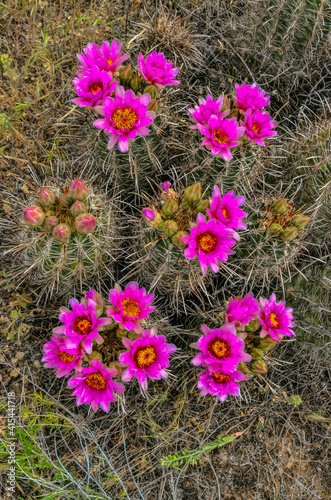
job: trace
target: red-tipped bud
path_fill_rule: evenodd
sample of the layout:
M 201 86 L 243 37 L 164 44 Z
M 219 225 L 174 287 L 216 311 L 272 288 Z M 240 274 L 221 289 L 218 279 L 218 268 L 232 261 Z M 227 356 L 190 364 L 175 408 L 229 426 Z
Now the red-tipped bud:
M 173 199 L 169 199 L 163 203 L 161 210 L 166 217 L 170 217 L 175 213 L 178 211 L 178 203 Z
M 142 83 L 142 78 L 137 74 L 131 79 L 130 84 L 130 88 L 135 92 L 139 91 L 141 87 Z
M 182 236 L 186 235 L 187 233 L 184 231 L 178 231 L 172 238 L 172 243 L 178 248 L 183 249 L 187 246 L 182 240 Z
M 165 236 L 170 238 L 171 237 L 175 235 L 178 231 L 178 227 L 176 222 L 172 220 L 169 220 L 165 221 L 162 227 L 162 234 Z
M 254 360 L 261 359 L 263 355 L 263 353 L 262 349 L 254 347 L 255 348 L 250 349 L 249 353 L 252 357 L 253 362 Z
M 58 220 L 55 216 L 50 216 L 45 219 L 44 229 L 45 231 L 50 233 L 53 231 L 54 227 L 58 225 L 59 221 Z
M 130 63 L 128 64 L 120 70 L 119 75 L 120 82 L 124 85 L 127 86 L 132 78 L 133 78 L 133 72 L 131 64 Z
M 55 195 L 49 188 L 45 187 L 38 193 L 38 200 L 41 205 L 45 207 L 49 207 L 55 203 L 55 199 L 56 199 Z
M 237 370 L 238 370 L 245 374 L 246 376 L 249 372 L 249 370 L 247 366 L 247 363 L 242 362 L 238 362 L 240 363 L 237 366 Z
M 36 227 L 42 225 L 45 219 L 45 214 L 41 207 L 37 205 L 35 205 L 28 207 L 24 212 L 24 220 L 27 225 L 31 227 Z
M 260 338 L 258 345 L 259 348 L 264 352 L 268 352 L 275 347 L 278 343 L 277 341 L 273 339 L 270 335 L 267 336 L 263 338 Z
M 162 222 L 162 218 L 160 213 L 152 209 L 143 209 L 142 212 L 143 216 L 148 224 L 155 228 L 159 227 Z
M 61 243 L 68 243 L 70 239 L 71 234 L 71 230 L 68 224 L 62 223 L 63 224 L 58 224 L 53 230 L 52 235 L 54 239 Z
M 61 193 L 58 198 L 58 202 L 61 207 L 66 208 L 70 206 L 70 200 L 68 195 L 63 193 Z
M 77 217 L 79 215 L 87 212 L 87 209 L 84 203 L 78 200 L 76 200 L 72 206 L 70 208 L 70 212 L 73 216 Z
M 281 235 L 282 240 L 288 243 L 292 241 L 296 238 L 298 234 L 298 230 L 297 227 L 293 226 L 289 226 L 285 228 Z
M 281 214 L 285 212 L 288 206 L 287 200 L 284 198 L 280 198 L 282 199 L 275 200 L 270 207 L 271 209 L 272 214 L 277 215 Z
M 87 198 L 88 194 L 88 190 L 85 184 L 79 179 L 74 179 L 76 180 L 73 180 L 71 185 L 69 188 L 68 192 L 70 197 L 75 199 L 76 200 L 84 201 Z
M 187 187 L 184 192 L 183 200 L 183 204 L 188 206 L 189 207 L 190 207 L 195 203 L 200 201 L 201 197 L 201 185 L 199 182 Z
M 250 362 L 249 364 L 249 368 L 253 374 L 257 375 L 262 374 L 262 375 L 267 373 L 267 366 L 265 362 L 261 359 L 260 359 Z
M 308 216 L 298 213 L 293 216 L 291 220 L 291 224 L 295 226 L 300 230 L 304 229 L 309 222 L 311 221 L 311 218 Z
M 88 234 L 93 232 L 96 226 L 97 222 L 94 216 L 88 213 L 85 213 L 78 216 L 75 221 L 76 227 L 77 232 L 84 234 Z
M 81 301 L 87 306 L 89 300 L 93 300 L 96 304 L 96 316 L 99 317 L 101 316 L 104 310 L 105 304 L 105 302 L 98 292 L 92 289 L 91 289 L 84 293 L 84 299 Z
M 270 236 L 274 236 L 278 235 L 282 233 L 283 229 L 281 225 L 276 223 L 272 223 L 267 230 L 267 234 Z
M 148 105 L 147 109 L 150 111 L 154 111 L 156 114 L 159 108 L 159 101 L 155 99 L 151 99 L 151 100 Z
M 147 85 L 144 89 L 144 93 L 148 93 L 151 97 L 153 99 L 157 99 L 158 97 L 158 90 L 156 86 L 152 85 Z

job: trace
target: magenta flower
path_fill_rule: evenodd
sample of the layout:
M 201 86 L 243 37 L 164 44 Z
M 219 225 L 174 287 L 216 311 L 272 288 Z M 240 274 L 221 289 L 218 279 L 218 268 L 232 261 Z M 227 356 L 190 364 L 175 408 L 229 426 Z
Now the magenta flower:
M 224 402 L 229 394 L 239 397 L 240 393 L 240 386 L 236 383 L 248 379 L 242 372 L 235 370 L 232 371 L 226 370 L 223 366 L 220 371 L 220 365 L 217 363 L 213 363 L 208 366 L 206 370 L 198 375 L 198 381 L 197 386 L 201 391 L 202 396 L 209 394 L 213 396 L 217 396 L 220 401 Z
M 169 367 L 169 363 L 170 354 L 176 351 L 176 345 L 166 343 L 166 336 L 157 335 L 157 330 L 154 328 L 143 331 L 141 338 L 132 341 L 125 337 L 121 340 L 128 351 L 120 354 L 119 361 L 123 364 L 128 366 L 122 376 L 122 381 L 130 381 L 135 375 L 143 390 L 147 390 L 147 378 L 156 379 L 166 378 L 168 375 L 165 369 Z
M 153 221 L 155 217 L 155 214 L 153 210 L 151 209 L 144 209 L 143 208 L 142 213 L 144 217 L 147 221 Z
M 218 363 L 222 369 L 233 372 L 239 362 L 248 362 L 251 360 L 251 356 L 244 352 L 245 345 L 244 341 L 236 336 L 236 327 L 231 323 L 227 323 L 222 328 L 212 330 L 206 325 L 202 325 L 201 328 L 203 334 L 199 339 L 196 345 L 196 347 L 202 351 L 190 361 L 191 363 L 196 366 L 206 363 Z
M 94 66 L 101 70 L 114 73 L 121 64 L 130 57 L 130 53 L 121 54 L 121 50 L 122 44 L 120 44 L 115 40 L 113 40 L 110 46 L 108 41 L 103 41 L 100 47 L 94 43 L 90 43 L 85 47 L 83 49 L 83 53 L 77 55 L 78 62 L 82 65 L 77 66 L 79 78 L 86 70 L 92 70 Z
M 264 107 L 270 104 L 270 96 L 265 96 L 265 90 L 259 90 L 255 83 L 250 86 L 244 82 L 241 86 L 238 84 L 235 85 L 236 91 L 236 96 L 233 97 L 233 100 L 236 105 L 241 113 L 245 114 L 248 109 L 254 111 Z
M 104 128 L 106 133 L 111 135 L 108 144 L 108 149 L 112 149 L 118 141 L 118 147 L 121 152 L 127 152 L 129 145 L 128 141 L 135 139 L 137 135 L 147 136 L 150 131 L 147 126 L 151 124 L 156 116 L 154 111 L 147 110 L 147 107 L 151 99 L 150 94 L 144 94 L 140 97 L 136 97 L 132 90 L 125 91 L 123 87 L 117 86 L 115 94 L 115 98 L 106 98 L 103 103 L 103 107 L 98 107 L 97 111 L 104 116 L 104 119 L 98 119 L 94 121 L 94 126 L 100 129 Z
M 273 293 L 269 300 L 265 298 L 260 299 L 261 306 L 259 312 L 262 328 L 260 335 L 262 338 L 269 334 L 274 340 L 281 342 L 281 335 L 289 336 L 295 335 L 294 331 L 290 328 L 295 326 L 293 322 L 292 308 L 285 308 L 286 304 L 285 301 L 277 303 L 275 294 Z
M 226 312 L 226 320 L 228 323 L 232 323 L 236 326 L 239 327 L 243 326 L 247 324 L 251 321 L 259 318 L 259 303 L 254 297 L 252 291 L 243 297 L 238 297 L 232 298 L 230 296 Z
M 234 191 L 228 193 L 221 197 L 221 193 L 219 188 L 215 185 L 213 192 L 213 196 L 211 202 L 211 208 L 206 210 L 207 215 L 211 218 L 216 219 L 221 222 L 227 227 L 234 229 L 246 229 L 246 225 L 242 220 L 248 215 L 239 207 L 245 203 L 245 197 L 235 196 Z M 240 239 L 239 235 L 234 231 L 232 236 L 236 239 Z
M 261 110 L 256 111 L 252 113 L 251 110 L 248 110 L 245 115 L 245 122 L 241 121 L 241 125 L 245 126 L 245 136 L 249 141 L 256 142 L 258 145 L 265 146 L 264 139 L 277 135 L 277 131 L 271 130 L 277 126 L 277 121 L 271 120 L 271 116 Z
M 189 259 L 198 258 L 203 275 L 207 274 L 208 264 L 214 273 L 219 272 L 219 266 L 216 261 L 227 262 L 228 256 L 236 253 L 231 248 L 236 243 L 232 235 L 232 230 L 226 227 L 221 223 L 213 219 L 206 222 L 206 218 L 203 214 L 199 213 L 197 217 L 197 225 L 191 229 L 190 235 L 183 235 L 181 240 L 189 246 L 184 251 L 185 256 Z
M 50 368 L 54 368 L 53 372 L 57 372 L 57 377 L 69 376 L 71 370 L 81 371 L 82 367 L 82 359 L 85 355 L 84 349 L 79 345 L 73 349 L 67 349 L 65 346 L 66 337 L 55 334 L 51 339 L 50 342 L 45 343 L 43 346 L 44 355 L 41 361 L 45 363 L 45 367 Z
M 162 88 L 167 85 L 177 85 L 181 82 L 174 79 L 178 72 L 178 68 L 172 68 L 174 62 L 170 61 L 167 61 L 163 53 L 158 53 L 154 51 L 146 57 L 146 61 L 141 53 L 139 54 L 138 59 L 138 63 L 140 71 L 144 79 L 149 83 L 161 89 Z
M 198 129 L 205 137 L 202 142 L 211 153 L 213 155 L 221 156 L 224 161 L 230 161 L 233 156 L 230 149 L 236 147 L 239 143 L 238 139 L 245 133 L 245 127 L 239 127 L 235 117 L 228 119 L 223 119 L 218 115 L 212 115 L 209 119 L 207 125 L 196 124 Z
M 114 368 L 106 368 L 98 359 L 94 359 L 90 362 L 90 366 L 86 368 L 82 368 L 81 372 L 68 380 L 68 385 L 75 388 L 72 395 L 77 396 L 76 404 L 78 406 L 84 403 L 87 404 L 91 404 L 93 410 L 96 411 L 99 405 L 104 412 L 109 413 L 110 403 L 115 401 L 116 395 L 114 391 L 119 393 L 123 393 L 125 389 L 123 384 L 112 380 L 119 372 Z
M 169 181 L 162 183 L 159 184 L 163 192 L 167 194 L 171 185 L 171 182 Z
M 130 331 L 134 331 L 140 334 L 142 330 L 140 322 L 144 319 L 147 319 L 149 315 L 156 307 L 150 305 L 153 301 L 156 295 L 152 294 L 148 295 L 144 288 L 140 288 L 137 282 L 129 282 L 123 292 L 119 285 L 115 285 L 115 288 L 110 290 L 109 296 L 109 300 L 112 305 L 112 307 L 107 310 L 107 315 L 114 319 L 118 323 L 120 328 Z
M 70 302 L 73 312 L 66 308 L 61 308 L 59 317 L 60 321 L 65 324 L 53 329 L 54 333 L 66 335 L 68 337 L 65 342 L 65 349 L 74 349 L 81 343 L 82 346 L 89 355 L 92 351 L 92 341 L 95 340 L 98 344 L 102 344 L 104 340 L 100 335 L 97 328 L 110 324 L 112 319 L 108 318 L 97 318 L 96 313 L 96 303 L 92 300 L 88 300 L 87 307 L 83 304 L 81 304 L 75 299 L 71 299 Z
M 199 124 L 207 126 L 208 122 L 212 115 L 216 115 L 222 119 L 229 115 L 230 111 L 231 110 L 227 110 L 221 113 L 221 109 L 223 105 L 224 97 L 220 96 L 217 100 L 213 100 L 209 93 L 204 100 L 204 98 L 199 98 L 199 105 L 195 105 L 194 108 L 190 108 L 188 111 L 192 119 L 192 120 L 197 123 L 189 127 L 192 129 L 197 129 Z
M 71 101 L 80 107 L 89 106 L 93 109 L 98 105 L 100 105 L 106 97 L 112 94 L 116 87 L 118 82 L 116 81 L 112 81 L 112 74 L 94 67 L 90 72 L 86 72 L 83 74 L 81 79 L 76 77 L 72 80 L 76 91 L 79 97 L 72 99 Z

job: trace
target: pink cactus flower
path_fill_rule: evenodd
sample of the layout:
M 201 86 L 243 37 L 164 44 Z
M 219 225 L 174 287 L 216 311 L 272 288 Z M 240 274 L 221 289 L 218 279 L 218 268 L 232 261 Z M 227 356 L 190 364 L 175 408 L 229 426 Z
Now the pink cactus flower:
M 111 323 L 111 318 L 97 318 L 96 313 L 96 303 L 92 300 L 88 300 L 87 307 L 83 304 L 81 304 L 75 299 L 71 299 L 70 302 L 73 312 L 66 308 L 61 308 L 59 318 L 63 325 L 60 326 L 53 329 L 53 332 L 62 335 L 66 335 L 65 348 L 68 349 L 75 349 L 80 343 L 89 355 L 92 351 L 92 341 L 95 340 L 98 344 L 102 344 L 104 340 L 101 336 L 98 331 L 99 328 Z
M 45 363 L 45 367 L 50 368 L 54 368 L 53 372 L 57 372 L 57 377 L 59 378 L 64 376 L 68 377 L 73 369 L 79 372 L 82 368 L 82 359 L 85 355 L 84 349 L 79 345 L 72 349 L 67 349 L 65 346 L 66 337 L 55 334 L 51 339 L 50 342 L 45 343 L 43 347 L 44 355 L 41 361 Z
M 169 191 L 170 185 L 171 187 L 171 182 L 169 181 L 162 183 L 159 184 L 163 192 L 167 194 Z
M 230 111 L 231 110 L 227 110 L 221 113 L 221 109 L 223 105 L 224 97 L 220 96 L 217 100 L 213 100 L 209 93 L 204 100 L 204 98 L 199 98 L 199 105 L 195 105 L 194 108 L 190 108 L 188 111 L 193 121 L 197 123 L 189 127 L 192 129 L 196 129 L 198 128 L 197 124 L 205 125 L 206 126 L 208 122 L 212 115 L 216 115 L 222 119 L 229 115 Z
M 144 288 L 140 288 L 137 282 L 129 282 L 123 292 L 119 285 L 115 285 L 115 288 L 110 290 L 109 296 L 109 300 L 112 305 L 107 311 L 107 315 L 114 319 L 118 323 L 120 328 L 130 331 L 134 331 L 141 334 L 142 328 L 140 323 L 143 319 L 147 319 L 149 315 L 156 307 L 151 305 L 156 295 L 152 294 L 148 295 Z
M 263 338 L 269 334 L 273 339 L 280 342 L 283 335 L 290 337 L 296 333 L 290 328 L 295 326 L 293 322 L 293 309 L 284 307 L 286 306 L 285 300 L 277 303 L 275 294 L 273 293 L 269 300 L 265 298 L 260 299 L 261 306 L 259 312 L 262 329 L 259 335 Z
M 79 97 L 72 99 L 71 101 L 81 107 L 88 106 L 92 109 L 101 104 L 106 97 L 111 95 L 117 86 L 118 82 L 116 81 L 112 81 L 112 74 L 105 71 L 102 71 L 95 67 L 92 67 L 91 72 L 85 71 L 81 78 L 75 77 L 72 82 Z
M 143 209 L 142 212 L 144 218 L 148 221 L 153 221 L 155 217 L 155 214 L 153 210 L 151 209 Z
M 83 53 L 77 55 L 78 62 L 82 65 L 77 66 L 78 72 L 78 76 L 81 77 L 86 70 L 91 70 L 96 67 L 101 70 L 114 73 L 120 65 L 127 60 L 131 55 L 127 52 L 122 55 L 121 50 L 122 44 L 120 44 L 115 40 L 113 40 L 110 46 L 108 41 L 102 41 L 101 45 L 100 47 L 94 43 L 90 43 L 85 47 L 83 49 Z
M 130 381 L 135 375 L 143 390 L 147 391 L 147 378 L 155 379 L 159 380 L 168 376 L 166 370 L 169 366 L 169 362 L 170 354 L 176 351 L 176 345 L 166 343 L 166 336 L 157 335 L 157 330 L 154 328 L 143 331 L 141 338 L 132 341 L 125 337 L 121 340 L 128 351 L 120 354 L 119 361 L 123 364 L 128 366 L 122 376 L 122 381 Z
M 246 229 L 246 224 L 242 221 L 248 215 L 239 207 L 245 203 L 245 197 L 239 196 L 235 196 L 234 191 L 229 192 L 222 196 L 219 188 L 215 185 L 213 192 L 213 196 L 211 200 L 211 208 L 206 209 L 206 212 L 209 217 L 216 219 L 221 222 L 227 227 L 233 229 Z M 239 235 L 234 230 L 233 236 L 236 240 L 240 239 Z
M 104 128 L 106 133 L 111 135 L 108 144 L 108 149 L 112 149 L 118 141 L 118 147 L 121 152 L 128 152 L 129 140 L 135 139 L 137 135 L 147 136 L 150 131 L 147 126 L 151 124 L 156 116 L 154 111 L 147 110 L 151 97 L 149 94 L 144 94 L 140 97 L 136 97 L 132 90 L 125 91 L 123 87 L 118 86 L 116 90 L 116 94 L 115 98 L 106 98 L 103 103 L 103 106 L 97 108 L 98 113 L 103 115 L 104 119 L 98 119 L 94 121 L 94 126 L 100 129 Z
M 165 86 L 170 85 L 177 85 L 181 82 L 174 79 L 178 72 L 178 68 L 173 68 L 173 61 L 167 61 L 163 53 L 159 53 L 155 51 L 150 54 L 144 59 L 142 53 L 139 54 L 138 59 L 138 63 L 140 71 L 144 79 L 149 83 L 161 89 Z
M 206 222 L 206 218 L 203 214 L 199 213 L 197 217 L 197 225 L 191 229 L 190 235 L 183 235 L 181 240 L 189 246 L 184 251 L 185 256 L 189 259 L 198 258 L 203 275 L 207 274 L 208 264 L 215 274 L 220 270 L 217 261 L 226 263 L 228 256 L 236 253 L 231 248 L 236 243 L 232 236 L 232 230 L 226 227 L 221 223 L 213 219 Z
M 217 363 L 222 369 L 232 372 L 239 362 L 247 362 L 251 361 L 251 356 L 244 352 L 245 345 L 244 341 L 236 336 L 236 327 L 231 323 L 227 323 L 221 328 L 212 330 L 206 325 L 202 325 L 201 328 L 203 334 L 197 342 L 196 347 L 202 351 L 190 361 L 193 365 L 198 366 L 204 363 Z
M 41 207 L 37 205 L 33 205 L 25 209 L 24 214 L 24 221 L 28 226 L 32 227 L 36 227 L 42 225 L 45 219 L 45 213 Z
M 247 377 L 242 372 L 235 370 L 231 372 L 223 367 L 220 370 L 220 365 L 217 363 L 213 363 L 208 366 L 206 370 L 198 375 L 198 381 L 197 386 L 201 391 L 202 396 L 209 394 L 213 396 L 217 396 L 220 401 L 224 402 L 229 394 L 238 397 L 240 394 L 240 388 L 237 382 L 247 380 Z
M 224 161 L 230 161 L 233 157 L 230 148 L 233 148 L 239 145 L 238 139 L 244 134 L 246 128 L 238 126 L 238 123 L 235 117 L 228 119 L 223 119 L 218 115 L 212 115 L 208 121 L 208 125 L 197 124 L 198 129 L 205 137 L 202 142 L 211 153 L 213 155 L 221 156 Z
M 98 292 L 93 289 L 91 289 L 84 293 L 84 298 L 82 299 L 82 303 L 86 305 L 87 305 L 89 300 L 93 300 L 95 302 L 96 306 L 96 316 L 99 317 L 101 316 L 104 310 L 105 306 L 105 302 Z
M 252 291 L 243 297 L 230 297 L 229 300 L 226 312 L 226 320 L 228 323 L 232 323 L 237 327 L 245 326 L 247 324 L 251 321 L 259 318 L 259 302 L 254 297 Z
M 123 384 L 112 380 L 118 373 L 117 369 L 105 367 L 98 359 L 94 359 L 90 362 L 90 366 L 82 369 L 80 373 L 74 376 L 68 380 L 69 387 L 75 387 L 72 395 L 77 396 L 76 404 L 78 406 L 82 404 L 90 404 L 93 410 L 96 411 L 99 405 L 104 412 L 108 413 L 110 408 L 110 403 L 114 402 L 116 398 L 115 390 L 118 393 L 123 393 L 125 389 Z
M 250 86 L 244 82 L 241 86 L 238 84 L 235 85 L 236 91 L 236 96 L 233 97 L 233 100 L 236 105 L 241 113 L 245 114 L 249 109 L 253 111 L 260 109 L 270 104 L 270 96 L 265 96 L 265 91 L 259 89 L 255 83 Z
M 276 135 L 278 133 L 272 129 L 277 127 L 277 121 L 271 120 L 271 116 L 264 112 L 265 111 L 258 110 L 252 113 L 251 110 L 248 110 L 245 115 L 245 122 L 241 121 L 241 125 L 245 127 L 245 136 L 249 141 L 254 142 L 261 146 L 265 146 L 263 139 L 265 139 Z

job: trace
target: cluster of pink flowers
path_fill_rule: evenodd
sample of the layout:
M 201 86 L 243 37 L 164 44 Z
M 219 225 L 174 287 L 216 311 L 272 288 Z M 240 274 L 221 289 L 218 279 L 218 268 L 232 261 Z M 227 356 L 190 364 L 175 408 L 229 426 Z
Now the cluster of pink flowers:
M 119 68 L 130 56 L 129 52 L 122 55 L 121 49 L 122 45 L 114 39 L 111 44 L 103 40 L 100 46 L 90 42 L 83 50 L 83 54 L 78 54 L 77 76 L 72 80 L 78 97 L 71 100 L 80 107 L 87 106 L 103 116 L 105 118 L 95 120 L 94 124 L 97 128 L 104 129 L 110 136 L 107 148 L 112 149 L 117 142 L 120 152 L 128 152 L 129 140 L 134 140 L 137 135 L 147 136 L 150 131 L 147 127 L 155 120 L 155 111 L 149 108 L 151 97 L 149 93 L 136 95 L 133 90 L 125 88 L 119 84 Z M 176 85 L 181 82 L 174 79 L 178 72 L 178 68 L 173 68 L 173 63 L 166 60 L 163 54 L 154 51 L 145 58 L 140 52 L 138 59 L 138 72 L 146 83 L 160 89 L 168 85 Z
M 157 334 L 156 328 L 142 331 L 141 323 L 146 320 L 155 307 L 151 305 L 154 299 L 154 295 L 146 293 L 145 288 L 140 288 L 136 282 L 130 282 L 123 291 L 118 285 L 109 292 L 110 307 L 105 310 L 105 304 L 100 295 L 93 289 L 86 292 L 80 304 L 76 299 L 69 300 L 72 310 L 61 306 L 59 318 L 63 325 L 53 328 L 53 336 L 50 341 L 44 344 L 44 355 L 42 359 L 46 367 L 53 369 L 57 377 L 70 376 L 71 372 L 75 370 L 75 375 L 68 380 L 68 386 L 74 388 L 73 395 L 77 396 L 77 406 L 85 403 L 91 405 L 93 410 L 97 410 L 98 404 L 105 413 L 109 411 L 110 405 L 116 398 L 116 393 L 124 393 L 124 385 L 112 379 L 122 373 L 117 367 L 107 367 L 96 357 L 88 358 L 87 355 L 94 355 L 93 346 L 104 344 L 104 337 L 99 333 L 99 329 L 116 322 L 121 330 L 136 331 L 136 337 L 133 341 L 126 337 L 122 338 L 123 345 L 128 351 L 120 353 L 119 362 L 123 366 L 122 381 L 130 381 L 135 375 L 143 390 L 147 390 L 147 378 L 156 379 L 166 378 L 168 374 L 166 370 L 169 366 L 170 354 L 176 351 L 176 346 L 167 343 L 165 337 Z M 83 362 L 89 362 L 88 366 L 83 366 Z M 106 316 L 102 317 L 105 311 Z
M 205 99 L 200 99 L 199 104 L 189 110 L 190 117 L 196 123 L 190 127 L 193 129 L 198 129 L 204 137 L 202 143 L 212 154 L 223 158 L 224 161 L 230 161 L 233 157 L 231 150 L 239 145 L 243 139 L 252 142 L 254 142 L 261 146 L 265 146 L 264 139 L 274 136 L 278 133 L 273 129 L 277 126 L 277 122 L 271 119 L 270 115 L 261 109 L 270 104 L 270 96 L 265 96 L 265 90 L 259 90 L 255 83 L 250 86 L 244 83 L 242 85 L 236 84 L 236 96 L 233 97 L 234 107 L 231 109 L 230 101 L 221 96 L 215 101 L 209 93 Z

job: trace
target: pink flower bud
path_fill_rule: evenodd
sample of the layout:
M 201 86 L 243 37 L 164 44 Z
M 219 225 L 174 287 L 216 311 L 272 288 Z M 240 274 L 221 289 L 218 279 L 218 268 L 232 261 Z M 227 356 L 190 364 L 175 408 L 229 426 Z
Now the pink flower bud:
M 76 217 L 76 222 L 75 220 L 77 232 L 84 234 L 88 234 L 93 232 L 96 226 L 97 222 L 95 218 L 95 217 L 88 213 L 83 213 Z
M 171 182 L 169 181 L 162 183 L 159 184 L 163 192 L 168 193 L 169 189 L 171 185 Z
M 40 204 L 46 207 L 49 207 L 55 203 L 55 195 L 49 188 L 45 187 L 38 193 L 38 200 Z
M 52 235 L 54 239 L 61 243 L 68 243 L 70 239 L 71 234 L 71 230 L 68 224 L 62 223 L 64 224 L 58 224 L 53 230 Z
M 44 228 L 46 232 L 52 232 L 54 227 L 58 225 L 59 222 L 57 218 L 53 216 L 48 216 L 45 221 Z
M 69 192 L 70 197 L 74 198 L 74 199 L 82 201 L 86 199 L 88 195 L 88 190 L 85 184 L 79 179 L 74 179 L 76 180 L 73 180 L 68 192 Z
M 93 300 L 96 304 L 96 316 L 99 317 L 102 315 L 105 306 L 105 302 L 98 292 L 92 289 L 91 289 L 84 293 L 84 299 L 81 301 L 85 304 L 86 308 L 89 300 Z
M 68 195 L 64 193 L 61 193 L 58 198 L 58 202 L 60 206 L 65 208 L 70 206 L 70 201 Z
M 84 203 L 78 200 L 76 200 L 70 209 L 71 214 L 76 217 L 79 215 L 87 212 L 87 209 Z
M 142 213 L 145 219 L 148 224 L 154 227 L 159 227 L 159 226 L 162 221 L 162 219 L 160 213 L 151 209 L 144 209 L 143 208 Z
M 37 205 L 35 205 L 28 207 L 24 212 L 24 220 L 27 225 L 31 227 L 35 227 L 39 226 L 43 224 L 45 218 L 45 214 L 42 209 L 42 208 Z

